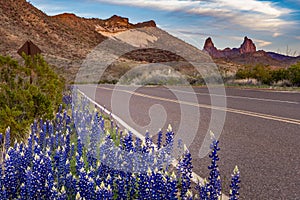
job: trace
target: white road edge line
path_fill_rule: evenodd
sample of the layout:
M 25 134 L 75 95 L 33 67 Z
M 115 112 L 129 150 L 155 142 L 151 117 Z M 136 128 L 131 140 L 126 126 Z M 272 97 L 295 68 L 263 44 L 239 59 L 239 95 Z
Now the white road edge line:
M 112 113 L 108 110 L 93 100 L 85 94 L 80 90 L 78 89 L 79 92 L 84 96 L 92 103 L 98 107 L 102 110 L 107 114 L 110 115 L 117 121 L 126 129 L 130 131 L 135 135 L 142 140 L 145 140 L 145 137 L 133 128 L 130 126 L 124 121 L 119 117 L 116 115 Z M 204 181 L 204 179 L 194 172 L 192 172 L 192 176 L 191 180 L 195 183 L 197 183 L 199 180 L 202 184 Z M 227 195 L 223 194 L 222 195 L 222 200 L 229 200 L 229 198 Z M 178 162 L 175 158 L 172 162 L 172 165 L 176 167 L 176 166 L 178 163 Z M 155 143 L 154 146 L 156 146 Z

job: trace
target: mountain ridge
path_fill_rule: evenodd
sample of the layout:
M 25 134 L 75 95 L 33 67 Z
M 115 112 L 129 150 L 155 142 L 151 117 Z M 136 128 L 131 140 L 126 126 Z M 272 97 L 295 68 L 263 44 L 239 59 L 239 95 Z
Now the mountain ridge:
M 17 54 L 17 50 L 29 39 L 38 46 L 42 51 L 46 61 L 52 66 L 57 66 L 56 71 L 65 74 L 66 79 L 71 79 L 68 74 L 72 74 L 72 79 L 76 74 L 77 70 L 81 65 L 83 60 L 90 51 L 112 34 L 114 34 L 131 29 L 145 27 L 156 27 L 156 23 L 152 20 L 135 24 L 130 23 L 128 18 L 122 17 L 115 15 L 107 19 L 87 18 L 79 17 L 71 13 L 65 13 L 53 16 L 49 16 L 25 0 L 6 0 L 0 2 L 0 20 L 2 23 L 0 27 L 0 54 L 11 56 L 16 59 L 21 60 L 20 56 Z
M 245 35 L 243 43 L 242 43 L 239 48 L 232 48 L 232 49 L 228 47 L 222 50 L 216 48 L 213 42 L 211 37 L 208 37 L 205 41 L 203 48 L 203 50 L 207 52 L 213 59 L 217 61 L 221 60 L 224 61 L 229 61 L 238 64 L 246 64 L 246 65 L 250 64 L 254 65 L 259 64 L 270 65 L 274 67 L 288 67 L 298 61 L 300 61 L 300 56 L 296 57 L 288 56 L 273 52 L 267 52 L 263 50 L 257 50 L 254 42 Z

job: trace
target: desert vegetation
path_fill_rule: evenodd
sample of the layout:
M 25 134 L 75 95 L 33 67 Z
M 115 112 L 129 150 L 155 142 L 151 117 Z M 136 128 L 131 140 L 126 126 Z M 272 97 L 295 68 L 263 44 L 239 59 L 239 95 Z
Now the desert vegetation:
M 64 80 L 56 74 L 47 64 L 41 56 L 37 56 L 33 58 L 24 55 L 25 63 L 21 64 L 9 57 L 0 56 L 0 131 L 2 134 L 9 125 L 14 134 L 12 136 L 12 140 L 26 138 L 26 132 L 29 132 L 30 125 L 34 119 L 42 118 L 53 119 L 57 106 L 62 100 L 62 96 L 64 88 Z
M 293 65 L 286 69 L 285 68 L 275 69 L 271 69 L 271 67 L 262 65 L 250 66 L 248 66 L 243 69 L 239 69 L 236 74 L 235 78 L 238 79 L 256 79 L 258 82 L 258 84 L 274 85 L 289 86 L 300 86 L 300 63 L 298 63 Z

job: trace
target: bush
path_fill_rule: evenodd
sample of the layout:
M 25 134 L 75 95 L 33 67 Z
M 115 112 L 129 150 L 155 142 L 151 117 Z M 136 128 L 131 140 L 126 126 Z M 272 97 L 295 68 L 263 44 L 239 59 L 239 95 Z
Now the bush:
M 0 128 L 0 132 L 4 132 L 6 127 L 10 126 L 13 132 L 12 139 L 17 139 L 24 138 L 26 134 L 25 134 L 33 120 L 41 117 L 51 119 L 53 118 L 56 107 L 61 101 L 64 87 L 64 82 L 62 78 L 55 74 L 53 70 L 48 66 L 41 56 L 37 56 L 33 59 L 24 55 L 25 62 L 24 66 L 20 65 L 14 60 L 9 57 L 0 56 Z
M 296 64 L 291 66 L 287 69 L 282 69 L 284 68 L 278 69 L 270 69 L 270 67 L 262 65 L 257 65 L 253 67 L 249 66 L 244 68 L 245 69 L 239 69 L 236 74 L 235 78 L 238 79 L 248 79 L 253 78 L 260 82 L 262 84 L 273 85 L 279 82 L 284 82 L 282 81 L 290 82 L 290 85 L 296 86 L 300 86 L 300 62 Z
M 296 63 L 298 64 L 293 65 L 289 68 L 288 68 L 287 72 L 288 70 L 288 76 L 291 83 L 295 86 L 300 86 L 300 62 Z

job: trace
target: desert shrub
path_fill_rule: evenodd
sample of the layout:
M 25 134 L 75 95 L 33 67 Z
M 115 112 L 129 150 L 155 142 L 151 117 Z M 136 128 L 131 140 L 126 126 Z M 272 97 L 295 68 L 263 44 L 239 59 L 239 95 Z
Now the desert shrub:
M 263 84 L 267 84 L 270 85 L 272 81 L 271 72 L 270 68 L 267 66 L 260 65 L 256 65 L 252 70 L 251 75 L 252 73 L 252 78 L 255 78 L 256 79 Z
M 237 78 L 235 79 L 247 79 L 252 78 L 251 70 L 248 68 L 244 68 L 246 69 L 239 69 L 237 72 L 235 77 Z
M 12 138 L 15 139 L 23 138 L 33 120 L 41 117 L 45 118 L 52 119 L 58 103 L 61 103 L 62 95 L 64 88 L 64 80 L 56 74 L 47 64 L 41 56 L 37 56 L 33 58 L 24 55 L 25 65 L 21 65 L 16 61 L 8 57 L 0 56 L 0 130 L 3 134 L 7 126 L 10 126 L 13 133 Z
M 285 69 L 279 69 L 277 70 L 272 70 L 271 73 L 271 77 L 273 82 L 276 83 L 280 81 L 287 80 L 288 80 L 288 71 Z
M 272 85 L 276 84 L 280 82 L 284 82 L 286 86 L 287 85 L 300 86 L 300 62 L 294 65 L 293 65 L 286 69 L 283 68 L 279 69 L 270 69 L 270 67 L 262 65 L 250 66 L 238 70 L 235 76 L 235 79 L 248 79 L 253 78 L 260 82 L 262 84 Z
M 287 72 L 289 81 L 295 86 L 300 86 L 300 62 L 296 63 L 298 64 L 293 65 L 289 68 L 288 68 Z

